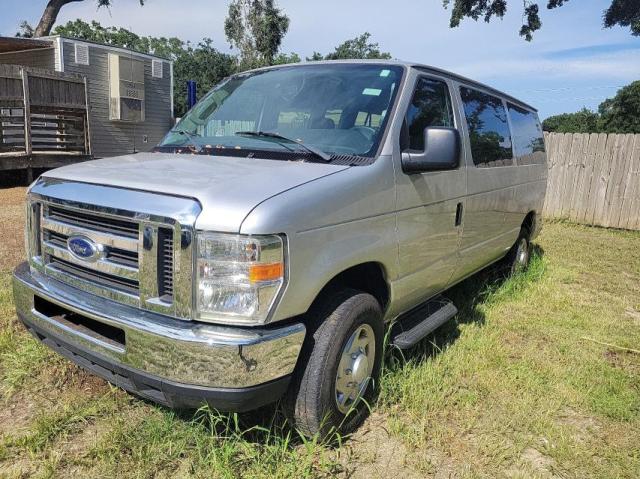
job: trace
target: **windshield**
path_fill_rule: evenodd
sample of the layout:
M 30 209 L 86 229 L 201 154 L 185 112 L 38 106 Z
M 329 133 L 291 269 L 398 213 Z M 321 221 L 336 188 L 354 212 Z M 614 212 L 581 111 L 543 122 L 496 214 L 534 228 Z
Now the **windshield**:
M 374 156 L 381 140 L 389 112 L 393 104 L 403 72 L 403 67 L 371 64 L 314 64 L 265 70 L 236 75 L 216 87 L 191 109 L 161 143 L 161 147 L 233 148 L 254 151 L 300 151 L 302 145 L 330 155 Z M 293 142 L 269 138 L 264 135 L 251 135 L 246 132 L 274 133 Z

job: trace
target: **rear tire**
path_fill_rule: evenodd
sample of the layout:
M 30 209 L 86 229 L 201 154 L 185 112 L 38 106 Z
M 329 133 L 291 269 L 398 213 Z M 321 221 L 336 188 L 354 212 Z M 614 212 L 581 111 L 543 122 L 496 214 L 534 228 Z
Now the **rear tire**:
M 518 238 L 503 260 L 503 270 L 507 276 L 511 276 L 526 270 L 529 264 L 531 255 L 530 234 L 528 228 L 522 227 Z
M 345 289 L 332 294 L 312 308 L 308 315 L 308 331 L 301 357 L 302 361 L 298 366 L 285 401 L 286 411 L 295 428 L 308 438 L 318 434 L 321 439 L 329 439 L 335 431 L 345 435 L 358 427 L 367 415 L 368 408 L 365 402 L 373 397 L 380 371 L 384 330 L 380 305 L 372 295 L 351 289 Z

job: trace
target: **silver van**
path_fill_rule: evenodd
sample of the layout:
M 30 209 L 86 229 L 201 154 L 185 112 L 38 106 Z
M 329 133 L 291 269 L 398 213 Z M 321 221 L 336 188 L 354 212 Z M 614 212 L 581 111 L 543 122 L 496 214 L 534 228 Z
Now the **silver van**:
M 14 272 L 14 293 L 18 316 L 36 338 L 89 371 L 133 393 L 174 408 L 191 408 L 206 403 L 222 411 L 245 411 L 281 399 L 296 429 L 309 435 L 352 430 L 367 411 L 362 398 L 374 393 L 383 355 L 384 327 L 393 322 L 391 341 L 397 348 L 410 348 L 458 312 L 443 293 L 453 285 L 500 259 L 512 271 L 528 264 L 531 240 L 539 233 L 547 171 L 543 135 L 535 108 L 473 80 L 427 66 L 393 61 L 344 61 L 278 66 L 237 74 L 215 87 L 169 132 L 154 152 L 92 161 L 49 171 L 34 183 L 28 192 L 26 233 L 28 260 Z

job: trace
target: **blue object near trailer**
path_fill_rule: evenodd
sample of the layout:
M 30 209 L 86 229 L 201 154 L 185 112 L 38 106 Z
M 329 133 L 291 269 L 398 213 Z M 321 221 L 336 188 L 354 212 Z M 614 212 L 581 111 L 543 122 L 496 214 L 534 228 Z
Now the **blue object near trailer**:
M 188 80 L 187 83 L 187 104 L 189 109 L 190 109 L 196 104 L 197 100 L 197 84 L 196 82 L 192 80 Z

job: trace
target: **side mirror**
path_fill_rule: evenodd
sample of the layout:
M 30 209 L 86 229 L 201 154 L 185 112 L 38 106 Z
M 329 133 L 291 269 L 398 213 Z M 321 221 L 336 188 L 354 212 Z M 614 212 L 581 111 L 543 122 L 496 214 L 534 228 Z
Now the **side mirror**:
M 460 137 L 457 129 L 446 127 L 427 127 L 424 131 L 424 151 L 420 152 L 414 151 L 403 151 L 401 162 L 403 171 L 408 174 L 414 174 L 428 171 L 447 170 L 457 168 L 459 163 L 460 145 Z

